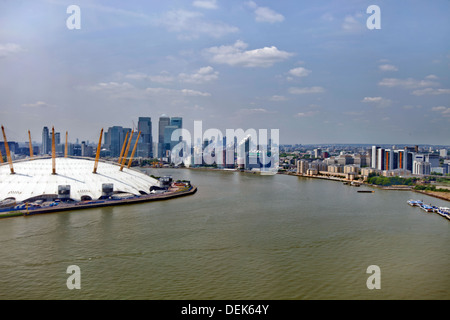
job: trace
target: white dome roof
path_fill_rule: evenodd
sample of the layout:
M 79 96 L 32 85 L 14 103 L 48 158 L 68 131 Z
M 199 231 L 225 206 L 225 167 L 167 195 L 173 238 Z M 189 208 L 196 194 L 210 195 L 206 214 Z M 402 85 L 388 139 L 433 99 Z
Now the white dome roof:
M 102 184 L 113 184 L 113 191 L 129 193 L 136 195 L 140 195 L 143 193 L 150 193 L 150 187 L 158 184 L 157 180 L 143 173 L 124 167 L 122 172 L 117 164 L 98 162 L 97 174 L 93 173 L 95 160 L 68 158 L 56 158 L 56 174 L 52 175 L 52 158 L 23 161 L 13 163 L 15 174 L 11 174 L 8 162 L 0 166 L 0 201 L 9 198 L 14 198 L 18 202 L 22 202 L 28 199 L 37 197 L 41 195 L 58 195 L 58 186 L 63 185 L 70 185 L 70 198 L 75 200 L 80 201 L 82 196 L 87 196 L 93 199 L 99 199 L 102 195 Z

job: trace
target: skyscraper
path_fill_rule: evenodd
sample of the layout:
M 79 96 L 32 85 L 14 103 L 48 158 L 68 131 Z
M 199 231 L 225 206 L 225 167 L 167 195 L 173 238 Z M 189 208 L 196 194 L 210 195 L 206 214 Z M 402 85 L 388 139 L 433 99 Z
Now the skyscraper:
M 158 157 L 160 158 L 164 156 L 165 156 L 165 152 L 164 147 L 165 143 L 164 139 L 165 127 L 170 125 L 170 119 L 167 115 L 163 114 L 159 119 L 158 138 Z
M 105 147 L 109 149 L 111 157 L 119 157 L 126 134 L 129 130 L 130 132 L 132 130 L 128 128 L 124 128 L 120 126 L 112 126 L 114 127 L 109 127 L 107 133 L 105 133 Z
M 170 121 L 170 125 L 172 126 L 176 126 L 176 127 L 181 129 L 182 127 L 182 118 L 180 117 L 172 117 Z
M 152 158 L 153 156 L 153 146 L 152 131 L 152 127 L 151 118 L 149 117 L 139 117 L 138 124 L 138 129 L 141 133 L 138 152 L 140 156 Z
M 377 165 L 377 150 L 380 148 L 377 146 L 372 146 L 371 153 L 371 168 L 375 168 L 379 167 Z
M 51 149 L 51 142 L 49 136 L 49 131 L 48 127 L 44 127 L 42 133 L 42 147 L 41 154 L 45 155 L 50 153 Z
M 164 140 L 163 153 L 163 157 L 164 157 L 168 156 L 167 151 L 171 151 L 176 144 L 178 144 L 178 141 L 173 141 L 171 140 L 172 134 L 178 127 L 176 126 L 169 125 L 164 127 Z

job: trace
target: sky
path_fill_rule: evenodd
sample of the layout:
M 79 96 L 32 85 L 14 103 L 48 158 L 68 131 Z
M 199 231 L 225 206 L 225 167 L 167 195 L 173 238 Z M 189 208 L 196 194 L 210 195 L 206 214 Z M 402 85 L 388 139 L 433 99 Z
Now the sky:
M 202 129 L 279 129 L 280 144 L 364 143 L 371 144 L 425 144 L 450 145 L 450 0 L 419 1 L 411 0 L 386 1 L 340 0 L 305 1 L 229 0 L 106 1 L 82 0 L 1 0 L 0 5 L 0 123 L 5 126 L 8 140 L 27 141 L 29 129 L 34 140 L 40 142 L 43 126 L 54 127 L 57 132 L 69 131 L 69 140 L 97 141 L 101 129 L 116 125 L 132 128 L 137 126 L 138 117 L 152 117 L 154 140 L 157 136 L 157 123 L 161 114 L 183 117 L 183 126 L 193 132 L 194 121 L 202 121 Z M 379 6 L 379 15 L 367 8 L 373 5 Z M 78 6 L 80 13 L 67 9 L 72 5 Z M 372 26 L 379 22 L 379 29 Z

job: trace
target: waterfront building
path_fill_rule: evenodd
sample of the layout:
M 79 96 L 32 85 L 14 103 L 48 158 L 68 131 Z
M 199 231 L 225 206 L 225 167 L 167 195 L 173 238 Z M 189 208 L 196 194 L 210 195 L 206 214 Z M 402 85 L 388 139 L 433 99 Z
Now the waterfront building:
M 440 149 L 440 154 L 439 152 L 440 157 L 445 158 L 447 157 L 447 150 L 445 149 Z
M 439 155 L 437 154 L 428 154 L 426 155 L 425 156 L 425 161 L 429 163 L 430 163 L 431 167 L 439 167 Z
M 297 161 L 297 174 L 305 174 L 307 173 L 307 169 L 309 169 L 309 165 L 308 161 L 302 159 Z
M 444 175 L 448 173 L 449 173 L 448 170 L 448 165 L 445 165 L 441 167 L 431 167 L 431 169 L 430 169 L 432 173 L 438 173 Z
M 379 171 L 377 169 L 373 168 L 361 168 L 360 175 L 365 176 L 363 177 L 368 177 L 369 175 L 373 173 L 378 174 L 379 174 Z
M 377 151 L 377 169 L 381 171 L 384 170 L 385 170 L 385 149 L 383 148 L 378 148 Z
M 354 165 L 345 165 L 343 169 L 343 173 L 354 173 L 358 174 L 360 170 L 359 166 L 352 164 Z
M 431 164 L 428 162 L 417 160 L 416 159 L 413 163 L 413 174 L 418 175 L 429 175 L 431 172 Z
M 377 168 L 377 152 L 379 148 L 378 146 L 372 146 L 371 151 L 371 168 Z
M 334 164 L 336 165 L 328 165 L 328 172 L 333 173 L 343 173 L 343 166 L 338 164 Z

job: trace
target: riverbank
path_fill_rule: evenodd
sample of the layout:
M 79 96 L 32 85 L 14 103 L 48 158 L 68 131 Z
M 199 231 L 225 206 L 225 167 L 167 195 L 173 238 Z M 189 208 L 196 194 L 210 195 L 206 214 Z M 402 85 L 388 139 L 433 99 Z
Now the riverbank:
M 38 208 L 30 210 L 20 210 L 7 212 L 0 214 L 0 218 L 5 218 L 21 216 L 30 216 L 40 214 L 53 213 L 57 213 L 65 211 L 69 211 L 94 208 L 111 206 L 128 205 L 147 202 L 168 200 L 176 198 L 195 194 L 197 191 L 197 187 L 191 186 L 188 188 L 178 188 L 168 192 L 157 194 L 138 196 L 131 198 L 112 200 L 101 200 L 87 201 L 72 203 L 59 203 L 58 205 L 41 208 Z
M 412 190 L 412 191 L 430 196 L 438 198 L 442 200 L 445 200 L 450 202 L 450 192 L 440 192 L 432 191 L 416 190 Z

